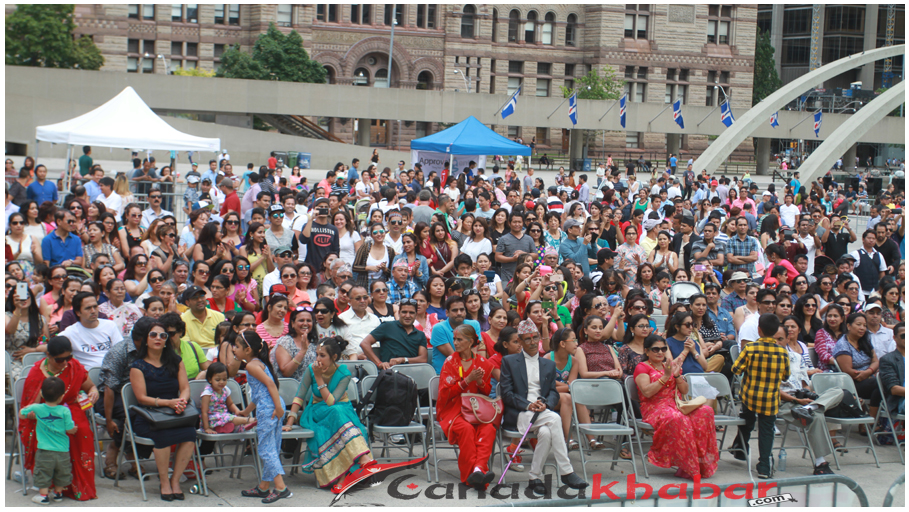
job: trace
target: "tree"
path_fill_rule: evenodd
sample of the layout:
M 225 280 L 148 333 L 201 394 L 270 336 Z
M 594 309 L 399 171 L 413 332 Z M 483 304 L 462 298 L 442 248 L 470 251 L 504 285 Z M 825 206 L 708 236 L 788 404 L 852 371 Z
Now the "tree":
M 215 77 L 215 71 L 211 70 L 212 71 L 205 70 L 198 68 L 181 68 L 183 67 L 175 69 L 172 73 L 174 75 L 181 76 L 204 77 Z
M 753 81 L 753 90 L 752 105 L 755 105 L 774 92 L 782 86 L 782 82 L 777 73 L 775 68 L 776 64 L 773 55 L 775 50 L 770 41 L 770 32 L 758 30 L 755 51 L 755 59 Z
M 87 35 L 74 40 L 73 32 L 75 28 L 74 16 L 74 4 L 19 4 L 14 12 L 6 17 L 6 64 L 26 66 L 60 68 L 76 68 L 90 70 L 98 70 L 104 64 L 104 59 L 99 49 Z
M 285 36 L 272 22 L 267 32 L 259 36 L 255 43 L 251 54 L 243 52 L 236 45 L 225 51 L 221 58 L 221 65 L 217 72 L 217 77 L 315 83 L 326 83 L 327 73 L 323 66 L 310 58 L 304 48 L 301 36 L 294 30 Z
M 603 76 L 599 75 L 594 67 L 588 73 L 588 74 L 578 79 L 578 99 L 611 100 L 619 99 L 623 93 L 625 81 L 619 78 L 616 70 L 607 64 L 603 69 Z M 564 97 L 569 97 L 573 92 L 573 90 L 560 85 Z

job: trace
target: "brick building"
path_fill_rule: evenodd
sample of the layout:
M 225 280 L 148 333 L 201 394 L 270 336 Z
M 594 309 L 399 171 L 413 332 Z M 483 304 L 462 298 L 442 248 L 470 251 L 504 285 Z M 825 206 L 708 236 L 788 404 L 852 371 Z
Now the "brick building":
M 561 96 L 560 86 L 575 87 L 577 78 L 609 64 L 624 81 L 631 102 L 669 103 L 680 97 L 685 104 L 716 105 L 727 95 L 737 110 L 751 107 L 757 5 L 553 4 L 455 4 L 358 4 L 279 5 L 217 4 L 89 4 L 76 6 L 77 33 L 92 36 L 106 58 L 104 71 L 164 73 L 167 66 L 215 69 L 224 50 L 235 43 L 247 51 L 273 21 L 284 31 L 298 31 L 310 56 L 326 66 L 330 82 L 343 86 L 388 87 L 389 34 L 396 21 L 390 87 L 444 90 L 484 94 L 510 94 L 523 82 L 522 95 Z M 590 141 L 592 149 L 618 154 L 644 152 L 658 156 L 666 152 L 667 136 L 659 133 L 601 132 Z M 372 120 L 369 143 L 407 148 L 409 140 L 437 131 L 439 125 L 395 120 Z M 528 142 L 535 137 L 542 151 L 557 152 L 567 145 L 567 131 L 529 126 L 498 126 L 499 133 Z M 355 121 L 321 118 L 315 121 L 345 141 L 363 141 L 363 134 L 354 133 Z M 680 141 L 681 151 L 697 153 L 707 145 L 706 136 L 682 136 Z M 751 152 L 750 138 L 739 151 Z

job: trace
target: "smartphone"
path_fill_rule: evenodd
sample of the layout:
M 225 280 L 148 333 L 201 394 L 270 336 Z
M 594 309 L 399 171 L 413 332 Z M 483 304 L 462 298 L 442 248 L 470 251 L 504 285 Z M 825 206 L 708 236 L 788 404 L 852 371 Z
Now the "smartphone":
M 460 282 L 463 289 L 466 290 L 473 288 L 473 280 L 469 278 L 458 278 L 459 283 Z
M 561 274 L 553 273 L 549 275 L 550 281 L 551 282 L 556 283 L 561 282 L 564 280 L 561 278 Z
M 484 271 L 483 275 L 484 275 L 488 283 L 493 283 L 495 279 L 496 273 L 493 271 Z
M 542 301 L 542 306 L 544 310 L 551 310 L 553 307 L 553 302 L 551 301 Z
M 702 264 L 696 264 L 692 267 L 694 271 L 702 271 L 700 272 L 706 271 L 706 266 Z
M 318 208 L 317 211 L 317 215 L 322 216 L 326 216 L 328 215 L 330 211 L 329 208 Z
M 18 282 L 16 289 L 17 298 L 20 300 L 28 300 L 29 296 L 28 295 L 28 287 L 27 283 L 23 282 Z

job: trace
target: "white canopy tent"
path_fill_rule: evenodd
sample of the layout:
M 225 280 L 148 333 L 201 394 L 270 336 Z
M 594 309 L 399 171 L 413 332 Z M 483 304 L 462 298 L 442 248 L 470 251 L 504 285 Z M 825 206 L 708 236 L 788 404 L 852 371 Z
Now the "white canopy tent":
M 198 137 L 181 132 L 171 126 L 154 113 L 139 96 L 132 87 L 126 87 L 122 92 L 104 104 L 87 113 L 72 119 L 55 124 L 36 127 L 36 141 L 69 144 L 67 161 L 70 160 L 70 150 L 73 145 L 82 145 L 134 149 L 182 151 L 209 151 L 218 152 L 220 148 L 220 139 Z

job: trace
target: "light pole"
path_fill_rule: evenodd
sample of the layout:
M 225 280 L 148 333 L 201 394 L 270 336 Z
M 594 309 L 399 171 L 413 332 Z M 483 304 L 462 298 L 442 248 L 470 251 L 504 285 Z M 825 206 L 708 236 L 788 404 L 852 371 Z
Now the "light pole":
M 862 107 L 863 101 L 857 100 L 848 103 L 842 107 L 837 108 L 831 107 L 830 113 L 840 113 L 846 110 L 851 110 L 854 112 L 859 109 L 849 107 L 850 105 L 857 104 Z
M 392 20 L 390 36 L 390 43 L 388 55 L 389 55 L 389 59 L 387 77 L 387 87 L 391 89 L 392 73 L 393 50 L 394 38 L 394 30 L 397 23 L 396 12 L 396 4 L 393 4 L 392 9 Z
M 465 75 L 461 71 L 460 69 L 454 69 L 452 73 L 457 74 L 461 75 L 461 76 L 464 81 L 467 92 L 468 93 L 470 93 L 470 84 Z
M 165 74 L 172 74 L 172 70 L 170 70 L 170 67 L 166 58 L 163 54 L 159 54 L 155 56 L 156 59 L 160 59 L 163 61 L 165 68 Z M 152 55 L 146 52 L 144 55 L 145 58 L 152 58 Z

